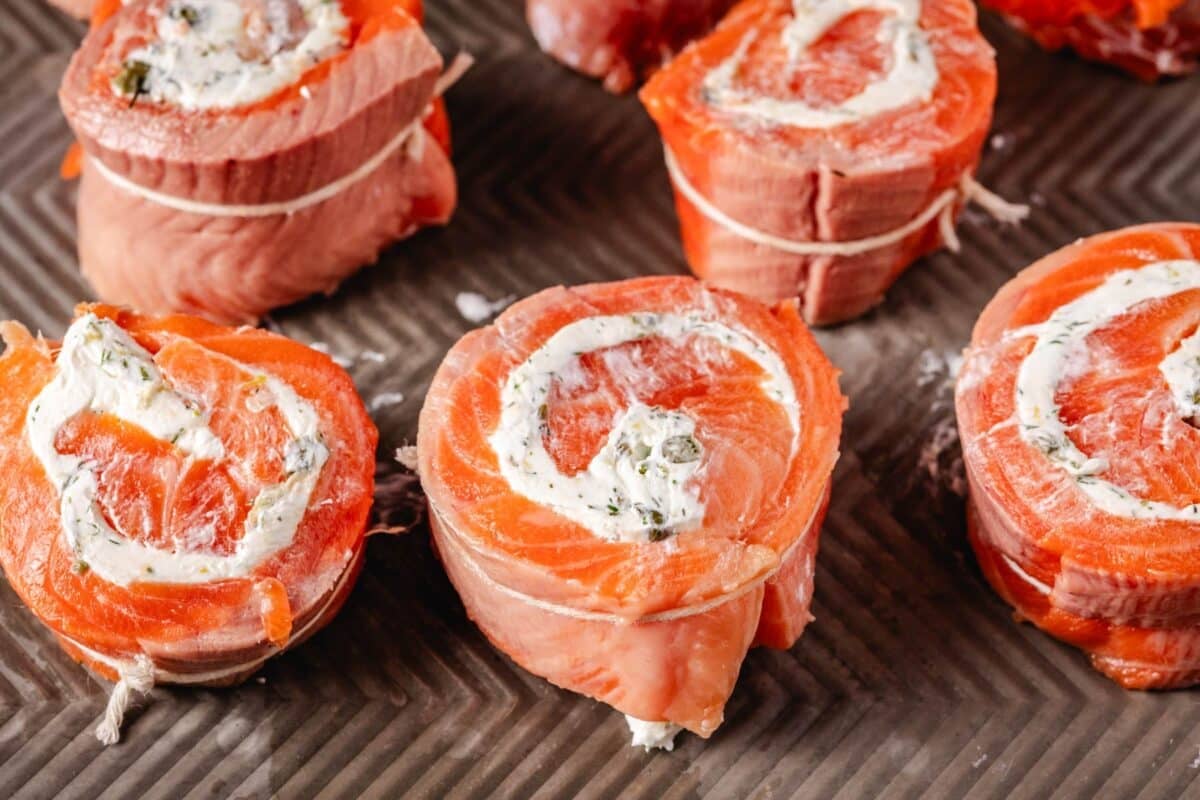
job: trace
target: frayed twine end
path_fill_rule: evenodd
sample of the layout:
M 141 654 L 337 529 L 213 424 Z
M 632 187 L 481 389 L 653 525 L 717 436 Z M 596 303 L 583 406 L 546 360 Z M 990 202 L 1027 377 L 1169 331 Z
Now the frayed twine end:
M 155 684 L 155 669 L 153 661 L 147 655 L 139 654 L 134 660 L 132 665 L 121 670 L 119 679 L 112 690 L 105 710 L 103 719 L 96 729 L 95 734 L 98 740 L 106 746 L 116 744 L 120 739 L 120 731 L 125 715 L 135 700 L 135 694 L 146 694 L 152 690 Z

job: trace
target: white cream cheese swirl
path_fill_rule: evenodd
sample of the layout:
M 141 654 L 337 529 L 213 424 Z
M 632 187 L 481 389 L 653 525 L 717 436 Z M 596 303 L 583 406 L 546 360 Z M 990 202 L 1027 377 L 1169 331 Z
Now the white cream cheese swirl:
M 1015 330 L 1009 336 L 1037 336 L 1034 347 L 1020 365 L 1016 382 L 1016 416 L 1022 439 L 1045 454 L 1050 461 L 1069 474 L 1097 508 L 1109 514 L 1126 518 L 1200 520 L 1200 504 L 1182 506 L 1141 498 L 1101 477 L 1110 465 L 1103 459 L 1086 456 L 1070 439 L 1055 398 L 1059 385 L 1075 364 L 1086 363 L 1086 337 L 1104 327 L 1139 304 L 1171 296 L 1189 290 L 1200 289 L 1200 262 L 1188 260 L 1155 262 L 1143 267 L 1113 273 L 1099 286 L 1055 310 L 1043 324 Z M 1194 420 L 1200 411 L 1200 331 L 1183 340 L 1159 365 L 1181 418 Z
M 282 454 L 287 475 L 283 482 L 262 487 L 244 521 L 244 533 L 231 556 L 203 552 L 201 547 L 180 551 L 146 545 L 113 529 L 97 502 L 98 486 L 94 464 L 78 456 L 59 453 L 54 442 L 61 427 L 78 414 L 88 410 L 112 414 L 177 447 L 188 459 L 219 461 L 226 457 L 224 446 L 209 427 L 201 406 L 177 393 L 165 380 L 151 356 L 114 322 L 86 313 L 69 327 L 56 362 L 57 374 L 32 402 L 26 414 L 26 433 L 33 452 L 58 492 L 62 530 L 80 565 L 112 584 L 125 585 L 138 581 L 191 584 L 246 575 L 259 564 L 292 543 L 329 453 L 320 436 L 316 410 L 281 380 L 265 373 L 253 374 L 257 401 L 250 413 L 274 406 L 281 413 L 292 436 Z M 213 530 L 182 531 L 184 540 L 202 543 L 212 538 Z
M 763 369 L 762 391 L 785 409 L 793 432 L 793 454 L 799 429 L 799 411 L 794 385 L 780 356 L 747 331 L 705 318 L 700 312 L 680 313 L 643 312 L 617 316 L 600 316 L 580 319 L 561 328 L 509 374 L 501 393 L 502 416 L 489 441 L 497 456 L 502 475 L 514 491 L 582 525 L 599 538 L 616 541 L 653 541 L 700 524 L 705 511 L 695 476 L 703 460 L 703 447 L 695 436 L 696 421 L 681 411 L 648 406 L 633 398 L 616 420 L 604 444 L 585 470 L 569 477 L 560 471 L 545 445 L 547 404 L 555 378 L 577 361 L 580 355 L 649 337 L 660 337 L 676 341 L 700 336 L 748 357 Z
M 703 94 L 710 106 L 722 111 L 770 123 L 806 128 L 828 128 L 859 121 L 916 102 L 926 102 L 931 98 L 939 79 L 938 68 L 926 33 L 920 26 L 921 0 L 794 0 L 793 20 L 784 28 L 783 39 L 791 61 L 798 61 L 805 51 L 848 15 L 866 9 L 875 9 L 892 13 L 880 26 L 879 41 L 891 50 L 891 66 L 885 75 L 873 81 L 859 93 L 835 105 L 815 106 L 801 99 L 778 99 L 737 88 L 737 77 L 749 50 L 760 34 L 752 32 L 744 38 L 735 52 L 706 76 L 703 85 Z
M 119 94 L 145 97 L 151 101 L 173 105 L 187 111 L 234 108 L 263 100 L 296 83 L 304 72 L 345 48 L 350 25 L 337 0 L 261 0 L 256 4 L 238 0 L 171 0 L 156 22 L 157 38 L 127 53 L 123 61 L 126 78 L 118 77 L 113 88 Z M 137 70 L 132 80 L 128 77 L 130 69 Z

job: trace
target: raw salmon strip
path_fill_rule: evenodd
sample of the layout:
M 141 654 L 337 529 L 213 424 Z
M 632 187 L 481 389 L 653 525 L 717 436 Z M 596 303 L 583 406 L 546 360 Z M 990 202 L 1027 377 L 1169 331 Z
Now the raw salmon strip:
M 566 65 L 587 75 L 603 79 L 605 89 L 617 93 L 626 91 L 645 75 L 660 67 L 691 40 L 708 32 L 735 0 L 527 0 L 527 17 L 534 36 L 542 50 Z
M 686 256 L 694 272 L 707 281 L 773 302 L 798 295 L 806 321 L 825 325 L 857 317 L 882 301 L 885 291 L 914 260 L 945 242 L 957 248 L 952 222 L 964 199 L 981 199 L 1006 219 L 1024 214 L 986 193 L 972 179 L 992 117 L 997 82 L 994 53 L 978 31 L 974 6 L 967 0 L 901 0 L 894 2 L 743 0 L 706 39 L 694 43 L 644 87 L 640 97 L 661 130 L 677 201 Z
M 837 388 L 836 373 L 801 321 L 794 301 L 771 308 L 683 277 L 659 277 L 544 291 L 511 307 L 492 325 L 468 334 L 451 350 L 435 376 L 419 421 L 419 470 L 429 501 L 436 548 L 471 617 L 494 644 L 525 668 L 564 688 L 596 698 L 629 716 L 637 744 L 668 747 L 680 727 L 707 738 L 718 726 L 749 646 L 791 647 L 809 620 L 814 563 L 846 401 Z
M 251 329 L 230 329 L 187 316 L 148 317 L 102 305 L 80 306 L 61 344 L 35 339 L 17 322 L 0 323 L 7 348 L 0 360 L 4 390 L 0 408 L 0 564 L 10 585 L 72 657 L 108 680 L 119 681 L 99 736 L 115 742 L 129 691 L 164 684 L 220 686 L 234 684 L 326 624 L 342 605 L 359 571 L 372 493 L 377 433 L 348 375 L 326 356 L 278 335 Z
M 985 4 L 1005 14 L 1010 23 L 1031 36 L 1046 49 L 1053 51 L 1067 47 L 1087 59 L 1116 65 L 1147 81 L 1191 73 L 1200 65 L 1200 0 L 1058 0 L 1052 3 L 1041 0 L 984 0 Z
M 444 108 L 440 105 L 442 59 L 419 26 L 420 2 L 291 0 L 101 0 L 88 35 L 68 67 L 58 97 L 85 154 L 78 204 L 79 257 L 83 272 L 103 299 L 149 310 L 194 313 L 222 321 L 251 321 L 273 308 L 333 289 L 387 246 L 425 226 L 446 223 L 457 201 Z
M 1155 224 L 1095 236 L 1065 248 L 1031 266 L 1002 288 L 980 317 L 958 381 L 956 404 L 970 491 L 970 537 L 986 577 L 1022 618 L 1089 653 L 1094 666 L 1127 688 L 1170 688 L 1200 682 L 1200 385 L 1200 225 Z

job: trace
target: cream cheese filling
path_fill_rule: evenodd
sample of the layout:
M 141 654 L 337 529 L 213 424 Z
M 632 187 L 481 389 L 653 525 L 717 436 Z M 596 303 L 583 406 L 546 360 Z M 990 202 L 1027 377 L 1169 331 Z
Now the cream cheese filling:
M 297 83 L 305 72 L 346 47 L 350 23 L 335 0 L 263 0 L 253 15 L 252 5 L 238 0 L 171 0 L 156 22 L 157 38 L 126 53 L 122 72 L 112 86 L 117 94 L 147 97 L 150 101 L 172 105 L 187 111 L 234 108 L 261 101 Z M 302 16 L 303 29 L 293 31 L 292 9 Z M 250 31 L 265 27 L 267 33 L 254 35 Z M 137 70 L 131 81 L 130 70 Z
M 145 544 L 112 529 L 98 502 L 98 481 L 94 464 L 79 456 L 59 453 L 54 442 L 61 427 L 83 411 L 105 412 L 140 427 L 158 439 L 171 442 L 190 461 L 220 461 L 226 457 L 226 449 L 207 424 L 207 416 L 198 403 L 180 394 L 167 383 L 150 354 L 115 323 L 88 313 L 69 327 L 56 361 L 56 375 L 32 402 L 26 415 L 26 435 L 34 453 L 58 494 L 63 534 L 81 569 L 88 569 L 112 584 L 127 585 L 134 582 L 197 583 L 246 575 L 258 565 L 291 544 L 329 454 L 319 431 L 319 418 L 314 408 L 283 381 L 264 373 L 252 374 L 257 387 L 250 413 L 276 407 L 292 435 L 282 454 L 287 475 L 283 482 L 264 486 L 254 500 L 244 523 L 244 532 L 232 555 L 203 552 L 203 544 L 215 535 L 212 529 L 188 530 L 181 537 L 196 547 L 169 550 Z
M 695 477 L 703 461 L 703 446 L 695 435 L 696 421 L 682 411 L 648 406 L 634 398 L 617 417 L 604 444 L 583 471 L 571 476 L 563 474 L 546 448 L 548 401 L 555 378 L 576 364 L 581 355 L 652 336 L 677 341 L 697 336 L 749 357 L 763 369 L 762 390 L 785 409 L 792 431 L 792 451 L 794 455 L 799 429 L 799 409 L 794 386 L 781 357 L 750 333 L 703 317 L 700 312 L 676 313 L 641 312 L 617 316 L 598 316 L 578 320 L 561 328 L 509 374 L 501 391 L 502 416 L 489 441 L 498 458 L 501 473 L 514 491 L 584 526 L 597 537 L 614 541 L 654 541 L 702 523 L 705 509 Z
M 1112 515 L 1130 518 L 1200 520 L 1200 503 L 1179 506 L 1143 498 L 1101 477 L 1109 468 L 1107 460 L 1084 455 L 1069 437 L 1055 397 L 1064 377 L 1087 359 L 1086 340 L 1089 335 L 1106 326 L 1141 303 L 1164 298 L 1200 287 L 1200 262 L 1187 260 L 1153 262 L 1143 267 L 1113 273 L 1102 284 L 1055 310 L 1044 323 L 1012 331 L 1009 336 L 1036 336 L 1035 345 L 1020 365 L 1015 386 L 1017 419 L 1022 439 L 1041 452 L 1057 467 L 1070 475 L 1096 507 Z M 1183 340 L 1159 365 L 1181 418 L 1194 419 L 1200 407 L 1200 332 Z
M 748 33 L 731 56 L 708 73 L 703 82 L 703 94 L 710 106 L 722 111 L 768 123 L 806 128 L 829 128 L 860 121 L 912 103 L 930 101 L 939 80 L 939 71 L 926 33 L 920 26 L 921 0 L 794 0 L 793 18 L 781 34 L 791 62 L 798 61 L 808 49 L 848 15 L 868 8 L 892 13 L 881 25 L 878 36 L 881 44 L 891 50 L 891 66 L 885 74 L 868 84 L 862 91 L 834 105 L 817 106 L 800 99 L 781 99 L 763 96 L 737 87 L 736 80 L 750 49 L 760 36 L 757 32 Z

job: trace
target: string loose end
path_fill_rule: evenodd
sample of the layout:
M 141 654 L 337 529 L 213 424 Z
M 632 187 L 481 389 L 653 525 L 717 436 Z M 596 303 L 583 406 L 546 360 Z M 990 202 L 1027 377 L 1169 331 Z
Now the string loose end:
M 979 206 L 1000 222 L 1008 224 L 1016 224 L 1030 217 L 1031 209 L 1029 205 L 1009 202 L 995 193 L 989 190 L 980 183 L 971 175 L 964 175 L 962 182 L 962 193 L 967 202 L 973 203 Z
M 96 737 L 104 745 L 109 746 L 119 742 L 121 728 L 125 715 L 135 700 L 135 693 L 144 695 L 150 692 L 155 684 L 155 668 L 152 660 L 144 654 L 139 654 L 134 660 L 132 665 L 121 670 L 119 679 L 112 690 L 101 722 L 95 730 Z

